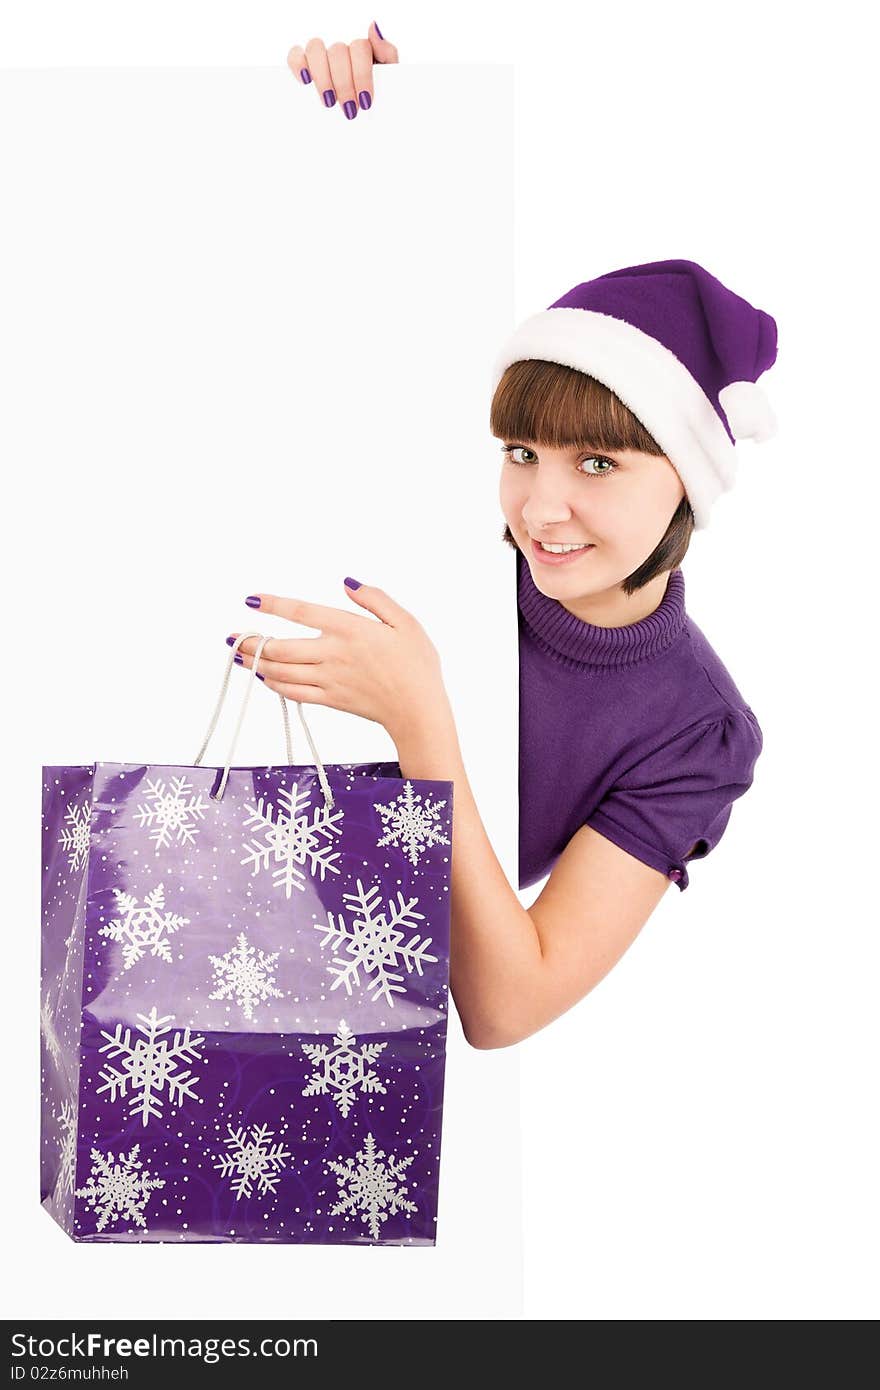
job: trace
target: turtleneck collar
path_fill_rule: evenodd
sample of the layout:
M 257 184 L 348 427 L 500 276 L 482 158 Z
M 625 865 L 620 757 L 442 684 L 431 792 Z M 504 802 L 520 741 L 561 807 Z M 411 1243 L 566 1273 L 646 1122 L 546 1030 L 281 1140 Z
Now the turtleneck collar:
M 592 666 L 623 666 L 656 656 L 670 646 L 680 635 L 686 622 L 684 575 L 679 567 L 670 572 L 664 597 L 655 611 L 637 622 L 617 627 L 605 627 L 594 625 L 573 615 L 557 600 L 544 595 L 535 585 L 529 565 L 522 553 L 516 551 L 518 602 L 521 617 L 538 644 L 551 655 Z

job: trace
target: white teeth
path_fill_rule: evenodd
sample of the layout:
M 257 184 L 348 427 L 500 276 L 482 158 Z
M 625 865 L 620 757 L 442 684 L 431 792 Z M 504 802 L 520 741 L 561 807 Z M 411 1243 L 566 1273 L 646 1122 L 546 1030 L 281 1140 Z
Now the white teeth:
M 539 546 L 550 553 L 565 553 L 576 550 L 588 548 L 588 544 L 572 545 L 556 545 L 540 542 L 538 542 Z

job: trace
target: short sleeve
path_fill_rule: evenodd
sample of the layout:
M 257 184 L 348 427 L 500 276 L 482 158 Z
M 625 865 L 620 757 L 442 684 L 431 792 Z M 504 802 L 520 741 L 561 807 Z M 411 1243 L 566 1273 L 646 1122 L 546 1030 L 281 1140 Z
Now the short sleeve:
M 728 710 L 724 715 L 692 725 L 634 764 L 611 788 L 585 822 L 625 851 L 670 877 L 683 892 L 689 884 L 686 859 L 703 858 L 717 845 L 728 823 L 733 803 L 751 786 L 755 765 L 763 747 L 762 731 L 753 712 L 748 707 Z

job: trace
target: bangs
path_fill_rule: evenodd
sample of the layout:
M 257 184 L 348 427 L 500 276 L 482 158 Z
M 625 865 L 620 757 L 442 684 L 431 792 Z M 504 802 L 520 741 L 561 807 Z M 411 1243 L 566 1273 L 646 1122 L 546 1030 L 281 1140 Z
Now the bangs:
M 513 363 L 506 369 L 495 391 L 490 408 L 490 432 L 497 437 L 544 445 L 553 448 L 593 448 L 599 450 L 629 449 L 656 455 L 665 453 L 632 413 L 611 390 L 586 373 L 563 365 L 542 360 L 526 360 Z

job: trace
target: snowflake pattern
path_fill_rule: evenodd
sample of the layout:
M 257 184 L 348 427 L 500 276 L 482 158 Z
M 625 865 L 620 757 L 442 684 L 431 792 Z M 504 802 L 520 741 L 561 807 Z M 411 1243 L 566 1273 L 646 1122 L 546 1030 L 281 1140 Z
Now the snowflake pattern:
M 73 1193 L 75 1178 L 76 1150 L 76 1129 L 74 1107 L 70 1101 L 62 1101 L 60 1114 L 58 1118 L 59 1128 L 58 1142 L 59 1148 L 59 1167 L 57 1181 L 57 1191 L 63 1194 Z
M 108 1042 L 100 1048 L 100 1052 L 109 1052 L 111 1058 L 123 1056 L 122 1068 L 110 1067 L 99 1072 L 105 1084 L 97 1088 L 97 1095 L 109 1090 L 111 1102 L 126 1095 L 129 1085 L 133 1093 L 128 1101 L 131 1115 L 141 1114 L 144 1128 L 152 1116 L 160 1116 L 162 1112 L 162 1094 L 167 1086 L 170 1099 L 180 1104 L 188 1097 L 195 1096 L 194 1086 L 198 1079 L 189 1069 L 178 1070 L 179 1061 L 199 1060 L 198 1049 L 205 1040 L 202 1036 L 190 1037 L 190 1026 L 182 1033 L 176 1030 L 171 1047 L 163 1036 L 171 1030 L 166 1025 L 173 1021 L 173 1014 L 158 1019 L 155 1004 L 148 1015 L 138 1013 L 138 1028 L 145 1036 L 131 1043 L 131 1029 L 118 1023 L 114 1034 L 100 1030 Z
M 260 1193 L 275 1192 L 281 1171 L 285 1166 L 285 1161 L 292 1156 L 281 1143 L 269 1144 L 269 1140 L 274 1137 L 274 1132 L 264 1125 L 235 1129 L 228 1123 L 229 1138 L 224 1141 L 231 1152 L 220 1157 L 213 1167 L 220 1170 L 224 1177 L 235 1175 L 232 1185 L 237 1201 L 252 1194 L 252 1184 L 255 1179 Z
M 84 867 L 87 859 L 90 845 L 92 813 L 92 806 L 90 802 L 79 806 L 68 804 L 64 819 L 67 824 L 61 826 L 61 832 L 58 843 L 68 854 L 68 863 L 71 870 L 78 871 Z
M 99 933 L 123 945 L 123 969 L 128 970 L 148 953 L 170 964 L 173 958 L 166 936 L 188 923 L 190 919 L 165 910 L 164 885 L 160 884 L 147 894 L 143 906 L 138 906 L 138 900 L 124 891 L 114 888 L 118 912 L 123 914 L 120 920 L 115 919 L 99 928 Z
M 311 823 L 308 816 L 309 804 L 309 790 L 300 791 L 295 782 L 292 791 L 280 787 L 277 794 L 279 806 L 275 808 L 262 797 L 254 805 L 247 802 L 245 826 L 259 825 L 263 833 L 262 841 L 254 838 L 242 847 L 248 851 L 240 863 L 252 865 L 252 876 L 269 867 L 271 861 L 280 866 L 274 869 L 272 875 L 275 887 L 283 886 L 289 900 L 293 887 L 304 891 L 306 875 L 299 867 L 308 861 L 312 875 L 317 872 L 323 882 L 327 869 L 336 874 L 340 872 L 334 861 L 341 857 L 339 851 L 331 852 L 329 844 L 320 842 L 322 836 L 329 841 L 343 832 L 339 823 L 344 814 L 342 808 L 332 812 L 323 803 L 314 807 Z
M 203 819 L 208 809 L 201 792 L 193 796 L 194 786 L 184 777 L 171 777 L 169 789 L 162 779 L 147 779 L 146 799 L 152 806 L 139 805 L 133 817 L 143 826 L 151 826 L 149 838 L 155 842 L 157 855 L 161 848 L 170 846 L 174 834 L 178 843 L 192 843 L 199 829 L 194 823 L 196 819 Z
M 428 848 L 438 844 L 449 845 L 450 841 L 442 832 L 437 823 L 441 819 L 440 813 L 447 800 L 433 801 L 416 793 L 411 782 L 406 779 L 403 792 L 388 805 L 374 803 L 374 808 L 382 818 L 386 833 L 376 842 L 378 847 L 384 847 L 390 844 L 404 849 L 411 864 L 418 867 L 420 857 Z
M 265 1001 L 270 997 L 283 998 L 283 991 L 275 987 L 273 967 L 280 953 L 276 952 L 268 954 L 249 945 L 245 932 L 239 932 L 237 939 L 237 946 L 221 956 L 210 955 L 209 959 L 214 968 L 214 981 L 218 988 L 207 997 L 214 1000 L 233 999 L 241 1008 L 246 1019 L 252 1020 L 254 1005 Z
M 86 1207 L 99 1213 L 95 1229 L 99 1232 L 123 1218 L 141 1227 L 146 1227 L 144 1211 L 153 1190 L 165 1186 L 165 1179 L 151 1177 L 139 1159 L 139 1144 L 135 1144 L 126 1156 L 121 1151 L 116 1160 L 111 1150 L 104 1156 L 98 1148 L 91 1149 L 92 1166 L 88 1184 L 76 1190 L 76 1196 L 86 1199 Z
M 55 1025 L 55 1021 L 47 994 L 41 1001 L 40 1014 L 40 1027 L 46 1048 L 56 1066 L 59 1064 L 61 1055 L 61 1042 Z
M 417 934 L 404 943 L 405 932 L 412 932 L 416 920 L 424 920 L 424 914 L 414 911 L 418 896 L 405 901 L 402 892 L 398 891 L 398 904 L 390 900 L 385 913 L 376 901 L 381 889 L 376 885 L 365 891 L 362 881 L 357 879 L 357 893 L 344 892 L 343 896 L 353 907 L 351 927 L 347 926 L 342 914 L 329 914 L 330 924 L 314 923 L 316 929 L 325 933 L 321 948 L 330 944 L 339 951 L 345 949 L 349 960 L 338 954 L 327 968 L 335 977 L 332 990 L 343 984 L 348 994 L 352 994 L 352 984 L 361 985 L 360 970 L 368 977 L 367 988 L 375 988 L 372 1003 L 382 997 L 393 1008 L 393 993 L 404 993 L 403 975 L 390 969 L 401 964 L 407 972 L 421 975 L 423 962 L 437 962 L 437 957 L 426 953 L 432 938 L 422 940 Z
M 407 1186 L 399 1186 L 405 1175 L 404 1169 L 413 1162 L 413 1155 L 398 1160 L 392 1155 L 387 1158 L 383 1150 L 377 1150 L 372 1134 L 368 1132 L 363 1150 L 358 1150 L 356 1156 L 357 1162 L 350 1157 L 343 1161 L 328 1160 L 328 1166 L 337 1176 L 341 1199 L 330 1209 L 333 1216 L 360 1210 L 362 1222 L 368 1223 L 374 1241 L 379 1239 L 380 1224 L 402 1209 L 410 1213 L 418 1211 L 417 1205 L 407 1198 Z
M 358 1089 L 363 1093 L 386 1093 L 386 1088 L 370 1065 L 388 1045 L 387 1042 L 364 1043 L 356 1050 L 357 1040 L 345 1021 L 341 1020 L 333 1040 L 334 1045 L 331 1049 L 325 1044 L 301 1044 L 302 1049 L 316 1067 L 321 1068 L 313 1073 L 308 1085 L 302 1092 L 303 1096 L 335 1093 L 334 1099 L 343 1117 L 347 1118 Z

